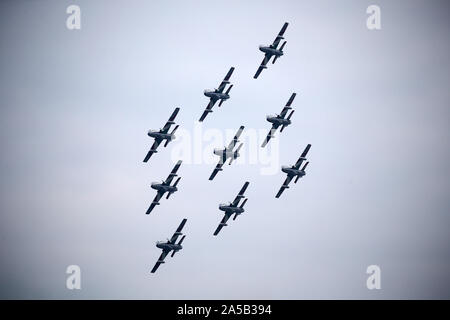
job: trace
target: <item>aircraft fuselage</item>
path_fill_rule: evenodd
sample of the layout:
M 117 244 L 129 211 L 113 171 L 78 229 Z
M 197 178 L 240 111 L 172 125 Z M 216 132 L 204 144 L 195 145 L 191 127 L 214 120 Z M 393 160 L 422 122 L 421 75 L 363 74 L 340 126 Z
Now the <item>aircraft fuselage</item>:
M 219 92 L 215 90 L 213 91 L 205 90 L 204 93 L 204 95 L 210 98 L 212 98 L 218 100 L 226 100 L 230 98 L 231 97 L 227 94 L 222 92 Z
M 168 133 L 161 133 L 160 131 L 156 131 L 150 130 L 148 132 L 148 136 L 152 137 L 153 138 L 159 138 L 163 140 L 171 140 L 175 139 L 175 135 Z
M 151 188 L 152 188 L 159 191 L 170 192 L 172 193 L 177 191 L 178 190 L 177 187 L 172 186 L 163 184 L 163 183 L 154 182 L 151 184 Z
M 219 209 L 226 212 L 226 213 L 233 214 L 235 213 L 240 214 L 244 212 L 245 211 L 244 208 L 236 207 L 234 207 L 230 205 L 219 205 Z
M 173 250 L 177 251 L 182 249 L 183 248 L 182 245 L 176 243 L 162 242 L 157 242 L 156 244 L 156 248 L 157 247 L 164 250 Z
M 269 46 L 260 46 L 259 49 L 261 51 L 265 53 L 266 53 L 279 57 L 283 55 L 283 52 L 277 49 L 273 48 Z
M 297 169 L 290 167 L 283 166 L 282 168 L 282 172 L 292 175 L 297 176 L 303 177 L 306 173 L 305 171 Z
M 273 116 L 267 116 L 267 121 L 271 123 L 275 123 L 279 125 L 290 125 L 292 121 L 284 118 Z
M 223 157 L 225 160 L 225 161 L 229 158 L 233 158 L 233 156 L 235 160 L 237 158 L 240 156 L 239 152 L 235 151 L 234 152 L 231 150 L 227 150 L 226 148 L 224 149 L 214 149 L 213 153 L 216 155 Z

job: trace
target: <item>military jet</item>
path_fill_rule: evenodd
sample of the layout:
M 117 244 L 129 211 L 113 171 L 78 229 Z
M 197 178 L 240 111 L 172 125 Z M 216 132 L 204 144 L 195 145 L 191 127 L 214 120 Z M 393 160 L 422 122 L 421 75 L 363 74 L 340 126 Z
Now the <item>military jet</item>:
M 210 101 L 205 110 L 201 116 L 199 120 L 201 122 L 205 119 L 208 114 L 209 113 L 213 112 L 212 109 L 215 104 L 219 99 L 220 101 L 218 105 L 220 107 L 224 101 L 230 98 L 229 92 L 233 86 L 234 85 L 230 85 L 225 93 L 223 92 L 227 84 L 231 83 L 230 82 L 229 80 L 234 70 L 234 67 L 231 67 L 224 79 L 221 83 L 217 89 L 211 90 L 205 90 L 204 93 L 205 96 L 210 98 Z
M 220 156 L 221 158 L 216 166 L 214 170 L 209 178 L 209 180 L 213 180 L 216 175 L 218 172 L 223 170 L 222 168 L 223 164 L 227 161 L 228 158 L 232 158 L 231 159 L 229 163 L 230 166 L 233 161 L 233 160 L 238 158 L 240 156 L 239 151 L 243 144 L 243 143 L 240 144 L 234 152 L 233 150 L 234 148 L 239 141 L 240 140 L 238 140 L 245 126 L 241 126 L 238 130 L 236 134 L 233 139 L 228 146 L 223 149 L 214 149 L 214 154 Z
M 172 251 L 171 257 L 172 257 L 176 254 L 175 253 L 179 251 L 183 248 L 181 244 L 186 236 L 184 234 L 183 236 L 178 243 L 176 243 L 178 236 L 182 235 L 182 230 L 187 220 L 188 219 L 183 219 L 176 231 L 173 235 L 170 240 L 168 238 L 166 242 L 160 241 L 156 242 L 156 247 L 162 249 L 162 252 L 158 260 L 151 271 L 151 273 L 155 273 L 158 268 L 160 264 L 165 263 L 164 258 Z
M 176 126 L 171 133 L 168 133 L 169 129 L 170 129 L 171 125 L 175 124 L 174 120 L 180 108 L 176 107 L 169 119 L 161 130 L 148 130 L 148 136 L 154 138 L 154 142 L 150 150 L 147 154 L 143 161 L 143 162 L 147 162 L 154 153 L 157 153 L 157 149 L 160 143 L 164 140 L 166 140 L 164 147 L 166 147 L 170 141 L 176 139 L 174 134 L 180 125 L 176 125 Z
M 277 194 L 275 198 L 279 198 L 285 189 L 290 187 L 288 185 L 293 178 L 296 177 L 294 183 L 297 183 L 298 180 L 306 174 L 305 170 L 309 162 L 306 162 L 302 169 L 300 169 L 300 167 L 303 161 L 306 160 L 306 156 L 312 144 L 308 144 L 307 146 L 295 164 L 296 165 L 290 166 L 282 166 L 282 171 L 287 174 L 287 177 Z
M 290 119 L 295 110 L 292 110 L 286 119 L 285 117 L 288 112 L 288 111 L 293 108 L 290 107 L 296 95 L 296 93 L 292 93 L 292 94 L 288 102 L 279 115 L 278 114 L 274 116 L 268 115 L 266 119 L 267 119 L 267 121 L 272 123 L 272 127 L 266 138 L 263 142 L 261 147 L 265 147 L 266 145 L 273 136 L 274 138 L 274 134 L 278 127 L 281 125 L 280 133 L 281 132 L 285 129 L 284 128 L 291 124 L 291 120 Z
M 269 46 L 262 46 L 264 45 L 259 46 L 259 50 L 265 53 L 265 54 L 264 58 L 255 75 L 254 74 L 254 79 L 257 79 L 262 70 L 267 68 L 266 64 L 268 63 L 272 56 L 275 56 L 272 63 L 274 64 L 277 59 L 278 58 L 284 54 L 283 49 L 285 45 L 288 42 L 284 41 L 280 48 L 276 48 L 282 39 L 284 39 L 283 35 L 286 30 L 288 26 L 288 25 L 287 21 L 283 26 L 273 43 Z
M 236 219 L 238 215 L 242 214 L 245 210 L 244 211 L 244 206 L 248 199 L 244 196 L 244 194 L 249 184 L 249 182 L 245 182 L 239 193 L 236 197 L 232 203 L 231 202 L 222 204 L 219 205 L 219 209 L 225 212 L 225 214 L 219 225 L 215 231 L 213 236 L 217 236 L 220 231 L 223 227 L 228 225 L 226 223 L 230 217 L 234 214 L 233 220 L 235 220 Z M 245 198 L 244 201 L 242 202 L 240 206 L 238 206 L 239 203 L 242 198 Z
M 170 185 L 174 177 L 178 176 L 177 175 L 176 173 L 180 166 L 182 162 L 183 161 L 179 160 L 174 167 L 166 180 L 161 182 L 152 182 L 150 187 L 156 190 L 157 190 L 157 194 L 147 211 L 146 214 L 150 214 L 150 213 L 154 208 L 155 206 L 160 204 L 159 201 L 163 196 L 166 192 L 168 193 L 166 198 L 167 200 L 170 196 L 170 195 L 177 191 L 178 191 L 177 186 L 181 178 L 181 177 L 178 178 L 173 185 Z

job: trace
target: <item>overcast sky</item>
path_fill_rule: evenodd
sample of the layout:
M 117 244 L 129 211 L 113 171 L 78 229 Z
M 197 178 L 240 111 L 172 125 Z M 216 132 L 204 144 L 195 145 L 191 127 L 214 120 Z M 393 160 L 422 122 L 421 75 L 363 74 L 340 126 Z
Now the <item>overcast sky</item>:
M 172 299 L 450 298 L 449 202 L 450 178 L 450 62 L 450 10 L 446 1 L 79 1 L 0 1 L 0 151 L 0 298 L 97 299 L 101 298 Z M 180 168 L 179 192 L 162 201 L 149 216 L 144 214 L 156 193 L 149 183 L 166 178 L 174 164 L 175 141 L 163 148 L 145 165 L 142 161 L 152 142 L 146 130 L 161 128 L 175 107 L 181 108 L 177 118 L 181 130 L 192 134 L 208 101 L 202 90 L 217 87 L 231 66 L 236 67 L 232 80 L 231 98 L 206 118 L 201 130 L 235 131 L 242 124 L 249 130 L 269 130 L 265 115 L 279 113 L 293 91 L 298 93 L 294 105 L 293 124 L 276 137 L 278 169 L 274 174 L 261 174 L 261 164 L 237 163 L 226 167 L 212 182 L 207 180 L 215 164 L 184 162 Z M 154 242 L 170 237 L 182 219 L 186 218 L 184 249 L 160 267 L 156 274 L 149 274 L 160 253 Z M 254 80 L 253 76 L 263 57 L 257 45 L 271 43 L 284 22 L 288 22 L 285 55 Z M 220 202 L 232 201 L 245 181 L 250 182 L 245 213 L 225 227 L 216 238 L 212 234 L 224 214 L 217 209 Z M 307 175 L 276 199 L 275 195 L 284 180 L 280 165 L 293 165 L 308 142 L 312 144 Z M 81 266 L 81 290 L 66 290 L 66 267 L 73 264 Z M 81 30 L 66 29 L 66 8 L 73 3 L 81 7 Z M 381 290 L 366 289 L 366 267 L 375 264 L 381 267 Z M 367 7 L 373 3 L 381 7 L 381 30 L 366 29 Z M 211 155 L 210 143 L 200 140 L 201 149 Z M 246 145 L 241 152 L 248 156 L 250 152 Z

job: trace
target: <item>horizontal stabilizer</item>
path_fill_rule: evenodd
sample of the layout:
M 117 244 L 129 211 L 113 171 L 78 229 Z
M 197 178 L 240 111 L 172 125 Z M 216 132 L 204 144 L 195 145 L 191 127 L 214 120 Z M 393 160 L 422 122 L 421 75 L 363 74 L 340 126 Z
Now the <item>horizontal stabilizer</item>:
M 305 171 L 306 167 L 308 166 L 309 162 L 306 162 L 302 169 L 302 171 Z
M 227 224 L 225 223 L 220 223 L 220 226 L 227 226 Z
M 158 202 L 152 202 L 152 205 L 160 205 L 160 203 Z
M 286 189 L 290 187 L 287 185 L 283 185 L 282 188 L 286 188 Z
M 186 236 L 185 234 L 181 239 L 178 244 L 181 245 Z
M 292 110 L 289 115 L 288 114 L 287 120 L 291 120 L 290 119 L 295 111 L 296 110 Z

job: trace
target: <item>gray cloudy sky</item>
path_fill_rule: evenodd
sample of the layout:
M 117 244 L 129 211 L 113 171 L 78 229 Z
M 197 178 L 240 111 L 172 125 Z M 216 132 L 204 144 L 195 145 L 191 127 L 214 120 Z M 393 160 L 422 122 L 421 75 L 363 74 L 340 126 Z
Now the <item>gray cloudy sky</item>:
M 449 202 L 450 122 L 449 6 L 445 1 L 69 1 L 0 1 L 0 151 L 0 298 L 88 298 L 187 299 L 414 298 L 450 298 Z M 279 171 L 274 175 L 261 175 L 259 165 L 242 164 L 228 167 L 211 182 L 207 180 L 214 164 L 182 164 L 180 191 L 157 207 L 149 217 L 144 214 L 155 194 L 149 183 L 166 177 L 173 165 L 171 154 L 175 141 L 145 164 L 141 162 L 152 142 L 146 135 L 148 128 L 160 129 L 176 105 L 182 107 L 177 120 L 183 129 L 192 130 L 207 103 L 202 90 L 217 86 L 230 66 L 234 66 L 232 98 L 206 118 L 203 129 L 269 128 L 264 115 L 279 112 L 292 92 L 297 92 L 293 124 L 278 136 L 280 164 L 293 164 L 307 143 L 311 143 L 309 174 L 276 200 L 274 196 L 286 176 Z M 183 217 L 187 217 L 185 249 L 170 259 L 153 275 L 148 273 L 160 254 L 154 242 L 170 237 Z M 222 217 L 217 204 L 232 200 L 246 179 L 250 182 L 246 212 L 222 231 L 218 238 L 211 235 Z M 286 54 L 255 81 L 252 77 L 263 56 L 257 45 L 271 42 L 285 21 L 290 23 L 286 33 Z M 65 269 L 73 263 L 82 269 L 82 290 L 67 290 Z M 381 6 L 381 30 L 369 31 L 366 27 L 366 7 L 372 3 Z M 81 30 L 70 31 L 66 27 L 66 9 L 71 3 L 81 6 Z M 366 289 L 366 267 L 375 263 L 382 269 L 381 290 Z

